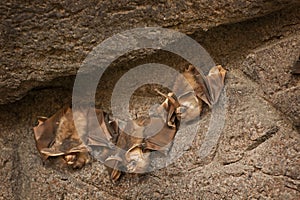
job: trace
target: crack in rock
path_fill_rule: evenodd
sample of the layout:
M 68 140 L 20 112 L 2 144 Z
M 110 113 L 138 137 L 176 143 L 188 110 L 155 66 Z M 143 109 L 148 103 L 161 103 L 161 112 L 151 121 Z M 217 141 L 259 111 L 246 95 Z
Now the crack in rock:
M 266 132 L 265 134 L 260 137 L 256 139 L 255 139 L 254 143 L 253 143 L 249 146 L 248 147 L 246 150 L 246 151 L 250 151 L 258 147 L 258 146 L 274 136 L 274 134 L 278 132 L 279 128 L 278 126 L 275 126 L 273 127 Z

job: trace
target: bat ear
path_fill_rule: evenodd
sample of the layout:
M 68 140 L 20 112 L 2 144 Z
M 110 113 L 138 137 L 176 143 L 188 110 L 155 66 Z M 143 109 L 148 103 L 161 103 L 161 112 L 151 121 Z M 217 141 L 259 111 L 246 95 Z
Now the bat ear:
M 212 73 L 219 74 L 219 75 L 221 79 L 223 84 L 224 84 L 224 82 L 226 74 L 226 70 L 220 65 L 216 66 L 217 70 L 215 68 L 213 72 L 212 70 Z
M 117 181 L 120 177 L 121 176 L 121 172 L 119 170 L 113 169 L 110 174 L 110 177 L 113 182 Z
M 72 108 L 68 106 L 67 106 L 63 108 L 63 114 L 72 113 Z

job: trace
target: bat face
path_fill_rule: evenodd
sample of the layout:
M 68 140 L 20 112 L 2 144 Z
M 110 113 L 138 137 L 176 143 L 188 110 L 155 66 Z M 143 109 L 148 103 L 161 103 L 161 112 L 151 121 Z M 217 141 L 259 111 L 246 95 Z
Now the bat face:
M 89 107 L 85 107 L 80 109 L 72 109 L 68 107 L 63 108 L 49 118 L 41 117 L 38 118 L 38 125 L 34 127 L 34 134 L 37 148 L 44 160 L 50 157 L 58 157 L 63 159 L 66 165 L 76 168 L 80 168 L 90 162 L 90 153 L 97 159 L 104 163 L 107 167 L 110 177 L 112 181 L 117 181 L 121 175 L 121 171 L 125 171 L 131 173 L 146 173 L 151 163 L 151 152 L 155 151 L 160 152 L 162 156 L 167 156 L 182 119 L 186 121 L 191 121 L 200 115 L 202 108 L 202 103 L 204 102 L 211 106 L 216 103 L 222 90 L 226 71 L 220 66 L 213 67 L 206 78 L 194 69 L 192 65 L 183 72 L 183 77 L 187 79 L 192 88 L 191 92 L 186 86 L 178 87 L 175 83 L 174 91 L 178 90 L 180 95 L 177 98 L 174 93 L 164 94 L 158 91 L 156 91 L 167 99 L 159 106 L 152 110 L 151 119 L 147 118 L 141 118 L 124 123 L 120 120 L 111 118 L 108 114 L 99 109 Z M 96 113 L 97 120 L 94 120 L 92 113 Z

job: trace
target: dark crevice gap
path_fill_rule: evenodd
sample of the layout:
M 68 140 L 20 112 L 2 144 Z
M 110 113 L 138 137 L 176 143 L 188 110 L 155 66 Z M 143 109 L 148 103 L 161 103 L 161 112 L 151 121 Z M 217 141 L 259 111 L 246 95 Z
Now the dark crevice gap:
M 256 139 L 255 139 L 254 143 L 251 144 L 246 150 L 246 151 L 250 151 L 258 147 L 258 146 L 274 136 L 274 134 L 278 132 L 279 131 L 279 127 L 275 126 L 273 127 L 266 132 L 265 134 L 260 137 Z

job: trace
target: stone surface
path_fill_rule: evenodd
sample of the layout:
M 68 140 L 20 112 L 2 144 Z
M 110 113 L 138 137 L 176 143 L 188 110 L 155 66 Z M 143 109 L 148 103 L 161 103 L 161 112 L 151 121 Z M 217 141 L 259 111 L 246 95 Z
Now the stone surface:
M 244 63 L 245 67 L 243 71 L 247 74 L 260 85 L 266 95 L 264 98 L 268 101 L 272 102 L 274 106 L 291 118 L 297 126 L 300 126 L 300 77 L 291 73 L 291 67 L 299 56 L 300 48 L 300 37 L 298 34 L 297 36 L 288 38 L 261 48 L 255 50 L 247 56 Z
M 185 149 L 183 156 L 166 168 L 139 176 L 127 174 L 116 185 L 110 182 L 104 166 L 96 161 L 80 170 L 64 169 L 43 164 L 35 147 L 32 128 L 37 116 L 49 116 L 71 99 L 74 74 L 88 51 L 100 41 L 127 26 L 114 28 L 127 18 L 120 19 L 120 13 L 125 16 L 132 16 L 135 23 L 148 23 L 132 13 L 142 12 L 143 6 L 131 11 L 130 3 L 124 11 L 122 3 L 114 3 L 105 7 L 96 7 L 91 3 L 79 4 L 75 7 L 59 3 L 42 5 L 38 2 L 34 10 L 31 4 L 8 4 L 0 8 L 7 12 L 1 12 L 1 39 L 1 66 L 7 67 L 7 71 L 1 71 L 1 96 L 8 101 L 14 101 L 26 93 L 25 97 L 19 101 L 0 106 L 0 181 L 0 199 L 300 199 L 300 134 L 297 122 L 299 114 L 299 94 L 299 76 L 289 74 L 290 66 L 298 58 L 299 50 L 300 11 L 299 6 L 288 7 L 282 10 L 254 19 L 245 13 L 256 13 L 262 15 L 288 5 L 276 4 L 280 1 L 261 1 L 260 7 L 255 6 L 248 9 L 230 10 L 229 8 L 258 5 L 250 1 L 244 1 L 248 3 L 230 4 L 218 13 L 218 9 L 211 13 L 211 20 L 200 22 L 192 19 L 170 26 L 187 32 L 192 31 L 191 36 L 203 45 L 217 62 L 223 65 L 228 71 L 226 78 L 226 89 L 227 97 L 225 125 L 217 145 L 205 160 L 199 158 L 199 153 L 210 119 L 210 111 L 205 112 L 201 117 L 200 130 L 190 147 Z M 136 59 L 121 59 L 111 67 L 100 82 L 96 105 L 110 111 L 110 95 L 114 84 L 123 72 L 136 65 L 156 61 L 177 67 L 187 64 L 176 56 L 160 52 L 149 52 Z M 141 88 L 132 99 L 132 112 L 145 114 L 145 110 L 154 102 L 158 102 L 162 100 L 147 88 Z M 111 27 L 94 19 L 87 13 L 104 9 L 98 16 L 103 19 L 109 16 L 117 17 Z M 150 25 L 164 26 L 162 18 L 157 17 L 160 11 L 153 11 L 153 19 L 148 18 Z M 33 67 L 31 78 L 24 83 L 22 78 L 27 77 L 27 70 Z M 31 30 L 32 20 L 37 20 L 41 25 Z M 205 7 L 216 5 L 225 7 L 222 0 Z M 239 20 L 247 20 L 239 23 L 227 24 Z M 32 43 L 31 37 L 37 37 L 36 43 Z M 203 32 L 202 27 L 209 27 L 209 31 Z M 80 35 L 74 39 L 69 34 Z M 175 9 L 171 2 L 170 12 Z M 53 9 L 48 9 L 47 5 L 52 5 Z M 87 32 L 81 33 L 83 26 Z M 35 86 L 34 90 L 25 92 Z M 8 6 L 14 9 L 7 11 Z M 259 10 L 266 5 L 267 9 Z M 220 21 L 222 25 L 215 27 Z M 93 29 L 88 25 L 93 23 Z M 22 44 L 28 40 L 28 45 Z
M 2 194 L 0 197 L 4 199 L 12 199 L 13 197 L 13 191 L 12 191 L 14 187 L 13 186 L 16 181 L 11 181 L 15 179 L 14 173 L 17 171 L 14 171 L 14 167 L 13 166 L 17 163 L 13 161 L 15 160 L 13 156 L 13 149 L 8 147 L 4 146 L 3 141 L 1 138 L 0 142 L 0 146 L 2 151 L 0 155 L 0 176 L 3 183 L 6 183 L 0 185 L 0 190 Z
M 89 2 L 83 1 L 60 1 L 21 3 L 13 1 L 1 1 L 0 6 L 1 31 L 0 38 L 1 49 L 0 54 L 1 59 L 0 66 L 0 104 L 12 102 L 21 98 L 30 90 L 38 86 L 43 86 L 49 81 L 57 77 L 75 75 L 82 61 L 93 47 L 112 35 L 121 31 L 136 27 L 157 26 L 176 29 L 185 33 L 193 33 L 198 30 L 207 30 L 222 24 L 234 23 L 248 19 L 255 18 L 288 7 L 293 7 L 297 0 L 266 0 L 262 1 L 256 0 L 244 1 L 240 0 L 228 1 L 230 0 L 214 1 L 203 0 L 199 1 L 167 1 L 163 0 L 158 2 L 146 1 L 141 2 L 124 0 L 108 2 L 104 1 L 93 1 Z

